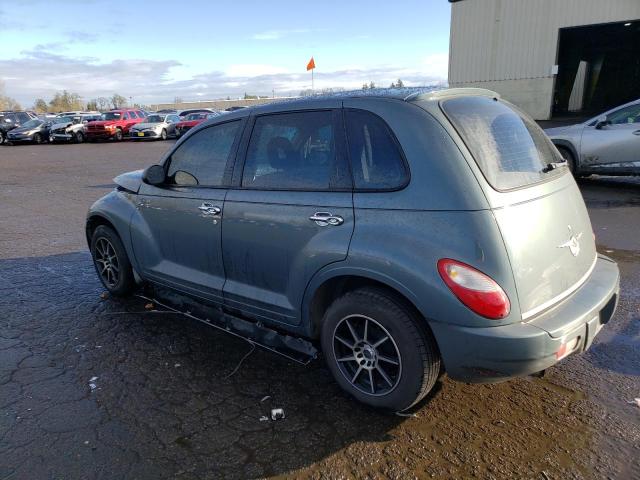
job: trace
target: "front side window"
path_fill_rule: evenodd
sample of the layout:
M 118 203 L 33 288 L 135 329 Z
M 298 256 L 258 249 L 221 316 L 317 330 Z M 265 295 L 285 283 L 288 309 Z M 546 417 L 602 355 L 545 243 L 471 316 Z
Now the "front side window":
M 132 111 L 128 112 L 128 114 L 130 119 L 134 119 L 138 118 L 136 114 L 136 113 L 137 112 Z
M 620 109 L 608 115 L 607 120 L 612 124 L 625 124 L 640 123 L 640 103 L 635 105 L 631 105 Z
M 488 182 L 497 190 L 507 190 L 525 186 L 549 179 L 562 174 L 565 169 L 546 169 L 551 162 L 559 162 L 563 159 L 558 157 L 553 146 L 544 133 L 533 121 L 502 102 L 489 97 L 477 96 L 468 96 L 446 99 L 442 104 L 443 110 L 462 138 Z
M 355 189 L 365 189 L 388 190 L 400 188 L 406 184 L 409 177 L 399 147 L 390 130 L 383 120 L 375 114 L 361 110 L 346 110 L 345 115 L 349 150 Z
M 331 111 L 311 111 L 260 116 L 256 119 L 248 149 L 243 173 L 242 186 L 251 188 L 297 190 L 329 190 L 336 178 L 341 174 L 336 153 L 333 123 L 333 115 Z
M 183 142 L 171 156 L 168 173 L 168 184 L 190 186 L 197 185 L 217 187 L 222 186 L 226 167 L 231 154 L 233 145 L 241 125 L 241 121 L 235 121 L 210 127 L 199 131 Z

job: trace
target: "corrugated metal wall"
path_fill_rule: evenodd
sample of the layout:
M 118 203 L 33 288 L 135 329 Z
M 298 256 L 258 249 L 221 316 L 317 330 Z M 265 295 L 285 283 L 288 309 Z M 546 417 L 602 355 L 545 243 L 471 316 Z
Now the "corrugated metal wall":
M 559 28 L 591 24 L 640 19 L 640 0 L 463 0 L 452 4 L 449 70 L 449 82 L 452 86 L 463 83 L 552 77 L 551 70 L 556 61 Z

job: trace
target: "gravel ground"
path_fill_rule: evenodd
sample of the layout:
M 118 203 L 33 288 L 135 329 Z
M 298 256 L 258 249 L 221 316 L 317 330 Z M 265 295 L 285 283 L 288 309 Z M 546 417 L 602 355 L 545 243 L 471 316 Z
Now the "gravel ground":
M 102 290 L 86 250 L 83 228 L 85 212 L 90 203 L 111 189 L 115 174 L 152 164 L 172 142 L 0 147 L 0 409 L 0 480 L 90 479 L 337 478 L 427 478 L 640 479 L 640 407 L 627 403 L 640 395 L 640 183 L 634 179 L 590 178 L 579 182 L 590 212 L 600 251 L 618 260 L 623 275 L 620 310 L 584 355 L 570 357 L 549 371 L 545 378 L 526 378 L 495 385 L 464 385 L 443 378 L 426 400 L 407 417 L 384 415 L 359 405 L 341 393 L 320 360 L 303 367 L 258 348 L 233 372 L 251 348 L 247 343 L 173 314 L 147 312 L 141 299 L 121 301 L 101 297 Z M 259 421 L 273 406 L 285 409 L 285 420 Z

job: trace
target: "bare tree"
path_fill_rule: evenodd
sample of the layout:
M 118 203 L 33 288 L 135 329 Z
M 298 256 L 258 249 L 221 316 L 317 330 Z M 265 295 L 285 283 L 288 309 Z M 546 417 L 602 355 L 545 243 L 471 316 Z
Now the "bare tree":
M 123 96 L 116 93 L 111 97 L 111 103 L 114 109 L 119 109 L 125 107 L 127 103 L 127 99 Z

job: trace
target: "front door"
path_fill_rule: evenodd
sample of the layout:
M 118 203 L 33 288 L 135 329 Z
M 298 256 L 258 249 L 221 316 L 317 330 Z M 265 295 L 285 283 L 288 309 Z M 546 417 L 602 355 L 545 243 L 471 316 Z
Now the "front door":
M 624 107 L 607 115 L 608 124 L 599 129 L 592 125 L 586 126 L 583 132 L 581 144 L 581 157 L 584 167 L 593 171 L 597 169 L 640 170 L 640 104 Z
M 167 183 L 160 186 L 143 185 L 138 196 L 138 214 L 132 219 L 131 226 L 134 253 L 139 264 L 144 278 L 221 303 L 225 278 L 222 257 L 221 238 L 224 202 L 229 175 L 228 166 L 233 158 L 242 123 L 238 120 L 206 128 L 198 132 L 177 147 L 165 163 L 167 174 Z
M 346 259 L 354 225 L 353 204 L 350 180 L 343 147 L 342 129 L 335 128 L 339 117 L 335 110 L 321 110 L 263 115 L 256 117 L 248 147 L 240 184 L 229 191 L 225 200 L 222 239 L 227 280 L 224 289 L 225 306 L 242 314 L 260 320 L 299 324 L 302 299 L 306 287 L 313 275 L 326 265 Z

